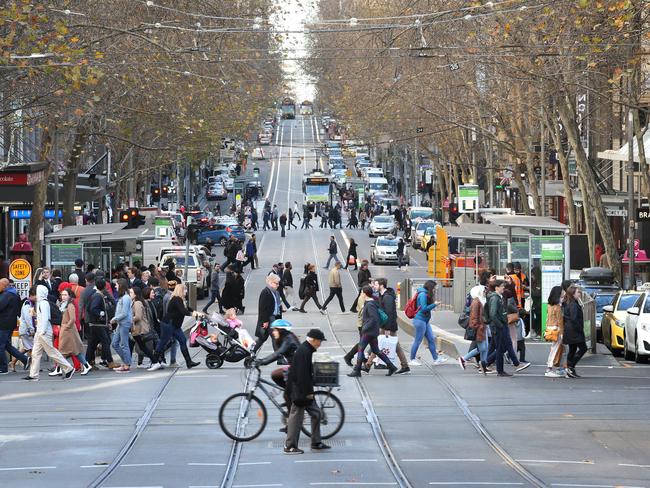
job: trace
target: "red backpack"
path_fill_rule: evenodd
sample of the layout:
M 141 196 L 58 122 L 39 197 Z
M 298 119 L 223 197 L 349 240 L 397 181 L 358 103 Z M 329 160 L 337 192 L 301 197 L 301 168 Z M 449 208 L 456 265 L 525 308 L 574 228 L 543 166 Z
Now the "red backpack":
M 416 292 L 408 301 L 404 310 L 405 314 L 409 319 L 413 319 L 419 310 L 419 308 L 417 304 L 418 293 Z

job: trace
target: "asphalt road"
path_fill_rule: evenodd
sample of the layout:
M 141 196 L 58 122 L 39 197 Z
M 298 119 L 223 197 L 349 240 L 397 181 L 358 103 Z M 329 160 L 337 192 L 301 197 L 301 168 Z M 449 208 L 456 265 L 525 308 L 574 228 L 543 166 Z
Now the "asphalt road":
M 426 349 L 419 349 L 424 365 L 413 369 L 412 375 L 386 378 L 380 370 L 358 380 L 345 377 L 348 368 L 341 363 L 341 388 L 335 393 L 344 401 L 347 421 L 328 452 L 283 456 L 279 416 L 269 405 L 270 424 L 258 439 L 237 446 L 219 428 L 217 414 L 222 401 L 231 394 L 242 391 L 245 374 L 241 363 L 227 364 L 220 369 L 167 369 L 152 373 L 140 369 L 124 376 L 103 370 L 65 382 L 45 376 L 37 383 L 22 382 L 20 373 L 0 378 L 0 404 L 5 428 L 0 435 L 0 478 L 3 486 L 30 487 L 230 487 L 393 486 L 402 487 L 459 486 L 650 487 L 648 403 L 650 369 L 600 356 L 586 357 L 579 370 L 585 376 L 579 380 L 550 379 L 543 376 L 547 345 L 530 345 L 531 368 L 512 378 L 482 377 L 472 370 L 462 371 L 455 362 L 433 367 Z M 253 333 L 258 295 L 264 284 L 264 277 L 274 262 L 292 260 L 296 284 L 305 261 L 317 264 L 321 285 L 321 298 L 327 295 L 326 247 L 330 235 L 335 235 L 342 251 L 346 251 L 346 240 L 353 236 L 359 244 L 360 257 L 368 257 L 370 240 L 363 230 L 316 230 L 290 230 L 284 240 L 278 232 L 259 232 L 260 269 L 247 273 L 244 324 Z M 315 163 L 311 148 L 319 143 L 311 117 L 283 122 L 271 160 L 260 164 L 269 196 L 283 212 L 293 200 L 301 201 L 301 175 Z M 328 316 L 320 315 L 310 301 L 307 314 L 289 312 L 285 315 L 301 338 L 312 327 L 321 327 L 328 339 L 322 350 L 337 359 L 356 341 L 355 316 L 339 314 L 338 303 L 330 303 Z M 413 266 L 402 272 L 390 266 L 371 266 L 373 276 L 386 276 L 392 287 L 405 276 L 425 277 L 424 263 L 416 252 Z M 348 308 L 357 293 L 355 270 L 343 274 L 345 304 Z M 412 338 L 402 334 L 401 341 L 408 350 Z M 202 350 L 190 350 L 200 361 L 206 356 Z M 434 321 L 449 321 L 449 315 L 434 316 Z M 306 163 L 298 167 L 296 160 L 300 155 Z M 266 375 L 274 366 L 264 368 Z

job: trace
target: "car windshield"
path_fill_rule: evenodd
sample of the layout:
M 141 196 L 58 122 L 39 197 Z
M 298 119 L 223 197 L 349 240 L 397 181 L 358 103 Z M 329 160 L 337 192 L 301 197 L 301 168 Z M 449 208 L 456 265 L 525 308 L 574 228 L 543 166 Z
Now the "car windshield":
M 613 299 L 614 295 L 608 295 L 598 294 L 595 296 L 596 306 L 596 312 L 599 313 L 603 313 L 603 307 L 611 304 Z
M 378 239 L 377 244 L 378 247 L 397 247 L 398 242 L 397 240 L 387 239 Z
M 622 295 L 617 305 L 617 311 L 624 311 L 633 306 L 639 296 L 638 294 L 628 294 L 626 295 Z
M 429 222 L 421 222 L 417 224 L 416 230 L 420 231 L 424 230 L 426 233 L 426 229 L 433 227 L 435 227 L 435 223 Z
M 183 267 L 185 266 L 185 254 L 165 254 L 162 258 L 163 265 L 167 266 L 168 261 L 171 260 L 174 262 L 176 268 Z M 188 264 L 189 267 L 197 267 L 197 263 L 195 255 L 189 255 Z
M 425 210 L 412 210 L 411 213 L 411 219 L 422 218 L 429 218 L 433 217 L 432 210 L 427 209 Z
M 380 223 L 390 223 L 392 222 L 392 218 L 388 216 L 378 216 L 374 218 L 374 221 Z

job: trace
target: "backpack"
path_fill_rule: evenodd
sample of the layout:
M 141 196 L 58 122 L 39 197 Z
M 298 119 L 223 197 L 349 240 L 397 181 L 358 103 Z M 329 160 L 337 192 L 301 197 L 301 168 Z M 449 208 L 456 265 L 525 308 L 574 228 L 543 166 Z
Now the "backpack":
M 490 298 L 489 296 L 484 305 L 483 310 L 483 321 L 486 325 L 490 323 L 490 312 L 489 308 Z
M 115 300 L 111 297 L 109 297 L 102 293 L 103 302 L 104 300 L 105 314 L 106 320 L 109 322 L 114 318 L 116 310 L 116 304 Z
M 164 313 L 163 306 L 163 302 L 164 292 L 161 288 L 154 290 L 154 295 L 150 300 L 154 307 L 158 320 L 162 319 Z M 161 294 L 158 290 L 162 291 Z
M 417 305 L 418 293 L 416 292 L 408 301 L 404 310 L 405 314 L 409 319 L 413 319 L 419 310 L 419 308 Z
M 59 308 L 55 303 L 50 302 L 50 321 L 52 325 L 61 325 L 62 319 L 62 313 Z
M 301 300 L 305 298 L 305 276 L 304 276 L 302 277 L 301 277 L 299 285 L 298 295 Z
M 387 324 L 388 320 L 388 316 L 386 312 L 381 308 L 377 306 L 379 317 L 379 327 L 382 328 Z

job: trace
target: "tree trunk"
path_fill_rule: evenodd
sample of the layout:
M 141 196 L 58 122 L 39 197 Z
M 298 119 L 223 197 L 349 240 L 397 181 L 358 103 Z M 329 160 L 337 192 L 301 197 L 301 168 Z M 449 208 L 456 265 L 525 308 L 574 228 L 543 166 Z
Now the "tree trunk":
M 549 113 L 545 109 L 546 123 L 550 130 L 556 150 L 563 179 L 562 178 L 565 205 L 566 205 L 569 222 L 570 234 L 578 234 L 576 209 L 574 201 L 572 189 L 570 186 L 568 160 L 567 156 L 562 147 L 562 141 L 559 124 L 553 120 Z
M 42 256 L 42 241 L 40 235 L 40 231 L 44 223 L 44 214 L 47 197 L 48 180 L 52 165 L 48 162 L 43 178 L 34 188 L 34 195 L 31 216 L 29 226 L 29 238 L 33 248 L 33 259 L 32 264 L 35 268 L 41 266 Z M 48 161 L 48 156 L 52 151 L 52 138 L 48 124 L 43 130 L 43 137 L 39 154 L 39 161 Z
M 576 163 L 579 175 L 584 184 L 583 201 L 590 200 L 593 215 L 586 215 L 586 221 L 594 217 L 599 228 L 605 248 L 608 263 L 614 274 L 616 280 L 621 282 L 622 276 L 621 266 L 610 222 L 606 215 L 601 196 L 590 168 L 584 148 L 581 143 L 575 113 L 575 106 L 568 94 L 564 93 L 557 108 L 562 122 L 566 131 L 568 140 L 576 155 Z
M 588 195 L 585 183 L 582 177 L 578 177 L 581 194 L 583 195 L 583 200 L 582 207 L 586 230 L 588 240 L 589 258 L 591 266 L 597 266 L 599 263 L 595 263 L 595 225 L 594 220 L 589 217 L 594 215 L 594 210 L 591 199 L 584 196 Z
M 519 194 L 523 212 L 527 215 L 531 215 L 531 210 L 528 202 L 527 193 L 523 181 L 521 177 L 521 169 L 520 165 L 518 161 L 513 161 L 512 168 L 513 166 L 513 176 L 518 189 Z
M 87 140 L 87 136 L 85 128 L 79 123 L 73 141 L 73 142 L 63 183 L 63 226 L 75 225 L 74 205 L 76 200 L 76 188 L 79 163 Z

